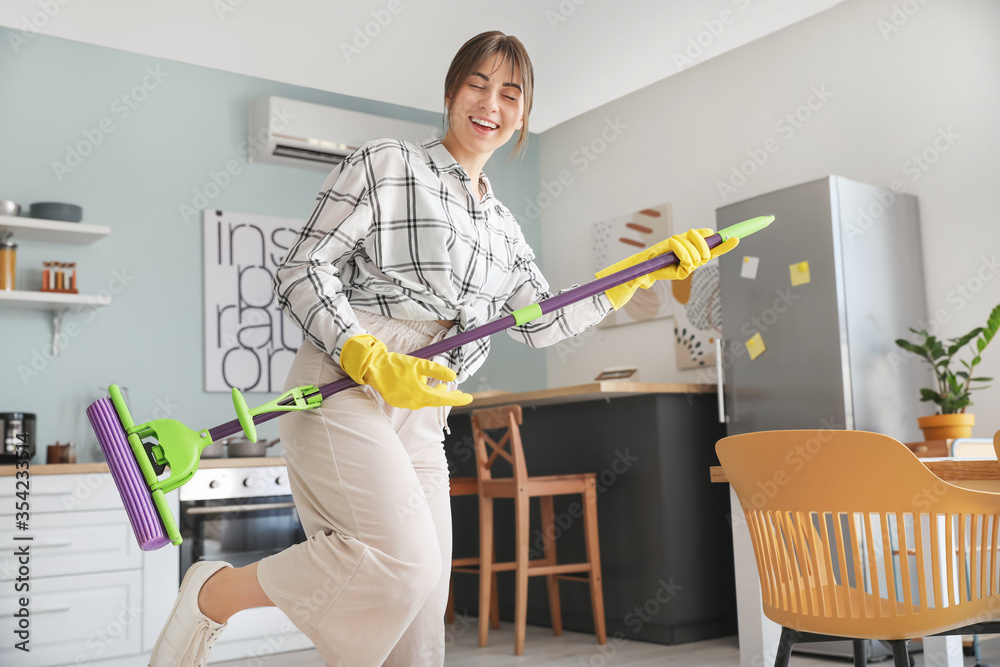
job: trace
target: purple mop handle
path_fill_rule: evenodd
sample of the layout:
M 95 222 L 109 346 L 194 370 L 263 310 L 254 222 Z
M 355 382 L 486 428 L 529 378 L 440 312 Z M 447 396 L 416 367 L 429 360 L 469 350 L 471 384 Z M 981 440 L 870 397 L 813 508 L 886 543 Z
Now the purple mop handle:
M 560 309 L 652 272 L 668 267 L 679 262 L 673 252 L 667 252 L 646 261 L 538 302 L 543 315 Z M 409 353 L 410 356 L 427 359 L 514 326 L 518 323 L 513 315 L 509 315 Z M 241 432 L 242 428 L 237 419 L 208 430 L 213 441 Z M 344 378 L 318 388 L 324 399 L 340 391 L 358 385 L 350 378 Z M 285 411 L 276 411 L 255 415 L 253 419 L 256 425 L 281 416 Z M 708 248 L 714 248 L 725 241 L 721 236 L 717 233 L 705 238 Z M 293 402 L 289 399 L 282 404 Z

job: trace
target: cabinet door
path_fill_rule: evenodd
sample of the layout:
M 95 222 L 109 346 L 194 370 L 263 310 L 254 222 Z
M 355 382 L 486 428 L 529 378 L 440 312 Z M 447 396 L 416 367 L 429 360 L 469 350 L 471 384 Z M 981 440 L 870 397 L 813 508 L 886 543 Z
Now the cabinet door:
M 0 644 L 0 665 L 17 665 L 21 667 L 45 667 L 57 665 L 91 664 L 103 659 L 138 654 L 140 650 L 142 600 L 140 570 L 75 576 L 30 579 L 30 591 L 17 593 L 10 584 L 0 588 L 0 635 L 6 639 Z M 19 596 L 30 597 L 29 653 L 15 649 L 17 622 L 11 613 L 20 608 Z
M 124 510 L 47 513 L 32 514 L 28 531 L 16 531 L 12 521 L 0 523 L 0 545 L 24 544 L 31 548 L 31 577 L 43 577 L 136 569 L 141 567 L 141 555 Z M 18 569 L 13 548 L 0 551 L 0 581 L 11 581 L 17 574 Z M 33 536 L 31 541 L 15 542 L 14 537 Z
M 118 508 L 124 510 L 123 503 L 110 473 L 91 473 L 87 474 L 43 475 L 30 475 L 28 482 L 28 498 L 31 514 L 73 511 L 85 511 Z M 0 477 L 0 516 L 13 514 L 15 510 L 15 492 L 24 490 L 24 484 L 18 485 L 14 477 Z

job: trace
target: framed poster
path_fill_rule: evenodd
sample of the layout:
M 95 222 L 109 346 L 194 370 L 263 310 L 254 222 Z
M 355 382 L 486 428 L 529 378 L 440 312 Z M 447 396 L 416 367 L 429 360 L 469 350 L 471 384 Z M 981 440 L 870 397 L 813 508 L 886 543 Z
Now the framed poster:
M 627 257 L 668 238 L 672 233 L 672 216 L 670 203 L 655 208 L 645 209 L 629 215 L 595 223 L 592 228 L 593 252 L 595 272 L 607 267 Z M 609 327 L 668 317 L 672 314 L 670 288 L 666 281 L 657 281 L 650 288 L 637 290 L 635 294 L 623 308 L 608 315 L 598 326 Z
M 203 217 L 205 391 L 228 391 L 235 386 L 242 392 L 280 392 L 295 354 L 303 339 L 302 331 L 279 311 L 272 288 L 272 282 L 275 270 L 296 238 L 303 221 L 299 219 L 209 210 L 204 210 Z
M 721 333 L 721 310 L 719 260 L 713 260 L 690 274 L 685 280 L 670 282 L 675 303 L 674 310 L 674 328 L 677 366 L 681 369 L 695 368 L 714 365 L 716 361 L 715 340 Z

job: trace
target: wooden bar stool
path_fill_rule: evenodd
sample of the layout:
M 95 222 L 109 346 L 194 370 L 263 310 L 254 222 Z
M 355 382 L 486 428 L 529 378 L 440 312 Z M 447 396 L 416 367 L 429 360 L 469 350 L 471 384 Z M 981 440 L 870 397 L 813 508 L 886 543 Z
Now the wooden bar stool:
M 453 577 L 454 572 L 479 574 L 480 557 L 452 558 L 452 576 L 450 580 L 448 600 L 446 610 L 446 623 L 451 624 L 455 623 L 454 602 Z M 474 477 L 450 478 L 450 496 L 478 496 L 478 479 Z M 496 582 L 496 576 L 494 572 L 492 580 L 490 611 L 491 627 L 496 630 L 500 628 Z
M 523 655 L 526 629 L 528 576 L 546 576 L 553 633 L 558 636 L 562 633 L 558 580 L 563 579 L 589 582 L 596 637 L 599 644 L 606 644 L 606 635 L 598 540 L 596 497 L 596 473 L 529 477 L 526 470 L 519 427 L 522 422 L 522 410 L 518 404 L 473 411 L 471 417 L 477 460 L 477 471 L 480 502 L 480 551 L 479 646 L 487 646 L 490 596 L 496 572 L 513 570 L 515 574 L 515 655 Z M 555 544 L 553 496 L 580 493 L 583 499 L 583 515 L 587 560 L 581 563 L 557 564 Z M 494 498 L 511 498 L 515 501 L 516 561 L 501 563 L 494 562 L 493 502 Z M 544 558 L 529 561 L 529 502 L 531 497 L 540 497 L 541 523 L 545 541 Z M 514 476 L 507 478 L 492 478 L 491 468 L 499 457 L 511 463 Z M 489 436 L 486 431 L 504 431 L 498 440 Z

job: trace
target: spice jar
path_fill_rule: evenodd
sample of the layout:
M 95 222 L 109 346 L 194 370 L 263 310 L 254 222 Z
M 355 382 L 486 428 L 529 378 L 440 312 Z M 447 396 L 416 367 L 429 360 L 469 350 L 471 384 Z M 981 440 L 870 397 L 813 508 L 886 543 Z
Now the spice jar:
M 8 239 L 0 240 L 0 290 L 13 290 L 15 287 L 16 253 L 17 245 Z

